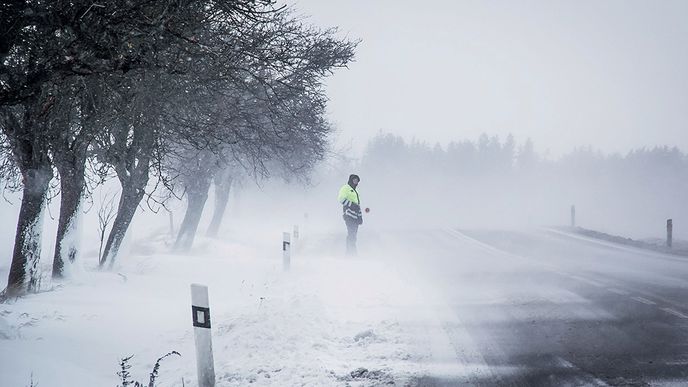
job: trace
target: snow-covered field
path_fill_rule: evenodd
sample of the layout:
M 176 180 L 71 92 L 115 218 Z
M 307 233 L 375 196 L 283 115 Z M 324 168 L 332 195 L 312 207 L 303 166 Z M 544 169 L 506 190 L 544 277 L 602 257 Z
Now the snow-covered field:
M 52 290 L 0 305 L 0 386 L 28 386 L 31 380 L 41 386 L 118 386 L 119 359 L 132 355 L 130 372 L 133 379 L 148 384 L 149 374 L 157 358 L 171 351 L 180 351 L 181 357 L 171 356 L 162 361 L 157 386 L 192 386 L 197 385 L 193 334 L 190 309 L 190 283 L 201 283 L 209 286 L 217 386 L 269 385 L 273 386 L 408 385 L 422 372 L 431 350 L 427 345 L 414 339 L 413 321 L 427 316 L 418 316 L 425 295 L 396 270 L 392 260 L 381 259 L 375 241 L 368 241 L 368 252 L 353 259 L 339 254 L 344 234 L 306 234 L 294 244 L 291 270 L 285 272 L 282 267 L 281 234 L 273 231 L 235 231 L 225 240 L 199 239 L 190 255 L 174 255 L 169 252 L 168 237 L 160 233 L 139 233 L 133 238 L 131 250 L 140 253 L 123 256 L 114 272 L 95 270 L 96 257 L 84 258 L 85 272 L 66 284 L 52 284 Z M 6 279 L 7 266 L 2 266 L 0 275 Z

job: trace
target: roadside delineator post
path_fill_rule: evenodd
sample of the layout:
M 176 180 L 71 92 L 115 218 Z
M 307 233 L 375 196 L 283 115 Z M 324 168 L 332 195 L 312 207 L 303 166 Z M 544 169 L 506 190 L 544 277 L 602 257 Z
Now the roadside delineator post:
M 668 219 L 667 222 L 667 239 L 666 241 L 667 247 L 671 248 L 672 247 L 673 231 L 673 223 L 672 219 Z
M 198 387 L 215 387 L 215 382 L 214 362 L 213 358 L 211 332 L 211 324 L 209 304 L 208 290 L 207 286 L 196 284 L 191 284 L 192 312 L 192 317 L 195 341 L 198 379 Z
M 291 246 L 290 235 L 288 232 L 284 232 L 283 235 L 283 242 L 282 246 L 283 254 L 283 268 L 285 271 L 289 270 L 290 266 L 290 256 Z
M 571 227 L 576 227 L 576 212 L 575 205 L 571 205 L 571 210 L 570 208 L 571 214 L 571 219 L 570 224 L 571 222 Z

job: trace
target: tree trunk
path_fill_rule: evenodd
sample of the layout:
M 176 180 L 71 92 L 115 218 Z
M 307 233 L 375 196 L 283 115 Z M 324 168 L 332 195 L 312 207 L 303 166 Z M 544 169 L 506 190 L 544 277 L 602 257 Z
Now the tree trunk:
M 12 260 L 8 277 L 8 283 L 3 295 L 11 297 L 18 296 L 39 290 L 41 277 L 39 270 L 41 251 L 42 217 L 53 172 L 46 141 L 46 128 L 39 112 L 45 112 L 50 108 L 52 100 L 42 101 L 38 95 L 28 100 L 20 110 L 5 106 L 1 109 L 2 129 L 9 143 L 13 157 L 21 173 L 23 191 L 15 238 Z
M 52 175 L 52 168 L 48 165 L 43 165 L 22 172 L 24 188 L 18 222 L 12 259 L 6 292 L 6 296 L 12 297 L 21 295 L 38 290 L 40 283 L 39 265 L 41 253 L 42 216 L 47 196 L 47 192 Z
M 57 167 L 60 174 L 61 194 L 60 214 L 59 217 L 52 274 L 54 278 L 62 278 L 69 272 L 67 264 L 72 265 L 78 260 L 80 230 L 79 224 L 80 222 L 79 213 L 85 187 L 85 175 L 83 166 L 61 165 L 57 163 Z
M 212 237 L 216 237 L 218 233 L 228 202 L 231 186 L 233 179 L 231 173 L 227 171 L 223 171 L 216 174 L 214 179 L 215 189 L 215 202 L 213 216 L 207 231 L 207 236 Z
M 150 165 L 154 153 L 155 141 L 155 131 L 151 128 L 156 124 L 151 122 L 140 122 L 135 118 L 131 119 L 137 124 L 132 127 L 125 126 L 123 131 L 117 133 L 116 140 L 112 147 L 117 150 L 114 155 L 112 164 L 122 187 L 122 191 L 119 202 L 116 216 L 114 220 L 99 264 L 101 269 L 107 261 L 110 269 L 112 269 L 127 231 L 139 205 L 145 194 L 145 189 L 149 181 Z M 139 115 L 134 111 L 134 116 Z
M 131 182 L 123 185 L 118 207 L 118 211 L 109 234 L 104 251 L 99 264 L 102 268 L 106 262 L 109 262 L 109 268 L 113 267 L 121 246 L 127 231 L 140 202 L 145 194 L 145 187 L 147 183 L 147 177 L 146 181 L 137 183 Z
M 180 226 L 178 235 L 175 244 L 174 249 L 178 251 L 188 251 L 193 244 L 194 239 L 207 198 L 211 181 L 210 177 L 196 179 L 196 184 L 194 184 L 187 189 L 187 207 L 184 218 Z
M 95 136 L 102 128 L 97 119 L 97 104 L 104 104 L 103 100 L 97 102 L 83 78 L 81 84 L 76 87 L 74 83 L 65 85 L 54 119 L 55 123 L 61 123 L 59 132 L 50 137 L 54 165 L 59 172 L 61 189 L 61 200 L 52 271 L 53 278 L 61 278 L 69 274 L 71 267 L 78 261 L 80 245 L 80 209 L 86 187 L 86 180 L 85 173 L 89 147 Z

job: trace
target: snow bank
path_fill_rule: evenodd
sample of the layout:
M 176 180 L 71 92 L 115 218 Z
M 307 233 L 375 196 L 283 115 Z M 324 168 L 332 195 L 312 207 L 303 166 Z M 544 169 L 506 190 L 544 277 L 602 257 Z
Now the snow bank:
M 281 386 L 304 385 L 315 386 L 405 384 L 420 372 L 418 349 L 410 338 L 406 325 L 411 304 L 422 302 L 412 286 L 402 280 L 388 262 L 372 254 L 353 259 L 337 255 L 342 236 L 311 236 L 294 244 L 291 271 L 284 273 L 281 264 L 281 234 L 248 232 L 239 238 L 221 241 L 201 238 L 191 255 L 169 255 L 165 236 L 133 242 L 132 251 L 147 253 L 121 257 L 119 267 L 113 272 L 96 271 L 96 257 L 86 257 L 84 274 L 50 291 L 0 305 L 0 386 L 28 386 L 31 377 L 42 386 L 116 386 L 119 359 L 133 354 L 130 371 L 133 379 L 147 383 L 149 374 L 157 358 L 173 350 L 180 352 L 182 357 L 168 357 L 162 363 L 157 386 L 196 386 L 194 347 L 190 308 L 190 283 L 201 283 L 209 286 L 217 386 Z

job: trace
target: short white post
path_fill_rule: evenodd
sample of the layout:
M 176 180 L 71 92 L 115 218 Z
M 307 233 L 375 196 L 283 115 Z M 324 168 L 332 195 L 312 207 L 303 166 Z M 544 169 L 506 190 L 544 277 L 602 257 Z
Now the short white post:
M 198 387 L 215 387 L 215 377 L 211 333 L 211 324 L 209 304 L 208 290 L 207 286 L 196 284 L 191 284 L 192 312 L 192 317 L 195 340 L 198 380 Z
M 283 268 L 285 271 L 290 269 L 290 254 L 291 246 L 290 235 L 288 232 L 284 232 L 283 235 L 283 245 L 282 243 L 283 251 Z
M 576 227 L 576 210 L 575 205 L 571 205 L 570 212 L 571 212 L 571 216 L 570 223 L 571 227 Z

